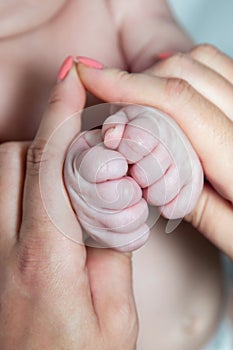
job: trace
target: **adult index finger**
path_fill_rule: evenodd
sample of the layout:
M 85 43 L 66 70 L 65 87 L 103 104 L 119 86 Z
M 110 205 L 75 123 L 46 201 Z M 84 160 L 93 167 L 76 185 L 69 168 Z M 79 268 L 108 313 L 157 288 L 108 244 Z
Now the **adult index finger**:
M 142 104 L 158 108 L 171 116 L 179 125 L 190 140 L 202 163 L 206 176 L 215 188 L 219 192 L 227 199 L 233 201 L 233 185 L 232 181 L 233 167 L 233 124 L 220 109 L 200 94 L 184 80 L 175 78 L 161 78 L 144 74 L 130 74 L 126 72 L 115 69 L 110 69 L 106 68 L 98 69 L 91 68 L 83 64 L 79 64 L 78 68 L 81 80 L 87 89 L 98 97 L 108 102 L 121 102 Z

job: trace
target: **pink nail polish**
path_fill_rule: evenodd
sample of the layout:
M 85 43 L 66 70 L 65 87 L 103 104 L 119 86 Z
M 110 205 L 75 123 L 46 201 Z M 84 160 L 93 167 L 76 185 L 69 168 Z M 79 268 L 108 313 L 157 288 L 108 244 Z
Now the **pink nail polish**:
M 58 81 L 63 81 L 65 79 L 69 72 L 72 67 L 73 63 L 73 58 L 72 56 L 68 56 L 63 63 L 60 68 L 57 76 L 57 81 L 60 82 Z
M 168 58 L 175 54 L 175 52 L 173 51 L 165 51 L 167 52 L 163 52 L 157 55 L 156 58 L 158 61 L 161 60 L 167 59 Z
M 92 68 L 101 70 L 104 67 L 103 64 L 98 61 L 88 57 L 82 56 L 78 56 L 76 57 L 78 62 L 79 63 L 84 64 L 86 66 Z

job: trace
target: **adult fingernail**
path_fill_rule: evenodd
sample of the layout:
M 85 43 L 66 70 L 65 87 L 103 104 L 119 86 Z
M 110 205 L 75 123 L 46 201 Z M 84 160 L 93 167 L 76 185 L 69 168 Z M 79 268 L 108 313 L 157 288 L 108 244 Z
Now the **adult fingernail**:
M 61 66 L 58 73 L 57 78 L 57 82 L 63 81 L 66 77 L 71 69 L 73 64 L 73 60 L 74 61 L 72 56 L 68 56 L 64 61 Z
M 166 59 L 170 57 L 175 54 L 175 51 L 164 51 L 166 52 L 162 52 L 157 55 L 156 58 L 158 61 Z
M 88 57 L 82 56 L 77 56 L 76 58 L 78 62 L 79 63 L 83 64 L 88 67 L 101 70 L 102 69 L 104 68 L 104 65 L 100 62 L 94 59 Z

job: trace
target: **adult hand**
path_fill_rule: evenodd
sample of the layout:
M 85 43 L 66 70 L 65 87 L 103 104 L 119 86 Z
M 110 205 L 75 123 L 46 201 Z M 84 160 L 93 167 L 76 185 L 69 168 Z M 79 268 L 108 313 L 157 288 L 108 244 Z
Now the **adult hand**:
M 207 179 L 202 193 L 195 209 L 186 219 L 216 245 L 233 259 L 233 247 L 232 243 L 233 235 L 233 185 L 232 181 L 233 169 L 233 105 L 232 101 L 233 93 L 233 61 L 213 47 L 204 45 L 194 49 L 188 54 L 177 54 L 161 62 L 142 74 L 130 74 L 124 71 L 105 68 L 101 70 L 94 69 L 80 63 L 78 67 L 81 79 L 84 85 L 91 93 L 108 102 L 123 102 L 143 104 L 155 107 L 167 113 L 178 123 L 190 140 L 200 159 Z
M 13 142 L 0 145 L 0 192 L 0 262 L 0 346 L 1 350 L 66 349 L 134 349 L 137 333 L 137 321 L 131 283 L 131 263 L 129 255 L 106 249 L 85 248 L 83 244 L 74 242 L 59 231 L 61 227 L 66 235 L 74 231 L 76 240 L 81 242 L 82 236 L 81 229 L 71 208 L 67 208 L 68 199 L 64 195 L 61 177 L 65 151 L 74 135 L 80 130 L 80 117 L 71 117 L 83 108 L 85 101 L 85 92 L 73 66 L 65 79 L 57 84 L 52 93 L 49 105 L 44 115 L 39 129 L 35 138 L 31 144 Z M 48 207 L 50 212 L 60 217 L 53 223 L 48 214 Z M 47 201 L 44 207 L 44 188 Z

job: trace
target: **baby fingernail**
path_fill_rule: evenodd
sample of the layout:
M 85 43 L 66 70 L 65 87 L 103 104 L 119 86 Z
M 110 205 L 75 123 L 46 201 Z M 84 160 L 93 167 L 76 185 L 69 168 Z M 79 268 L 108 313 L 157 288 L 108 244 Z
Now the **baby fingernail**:
M 104 65 L 100 62 L 94 59 L 88 57 L 82 56 L 78 56 L 76 57 L 78 62 L 79 63 L 84 64 L 86 66 L 92 68 L 101 70 L 102 68 L 103 70 Z
M 73 58 L 72 56 L 68 56 L 62 64 L 59 70 L 57 77 L 57 82 L 63 81 L 66 77 L 71 69 L 73 64 Z

